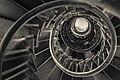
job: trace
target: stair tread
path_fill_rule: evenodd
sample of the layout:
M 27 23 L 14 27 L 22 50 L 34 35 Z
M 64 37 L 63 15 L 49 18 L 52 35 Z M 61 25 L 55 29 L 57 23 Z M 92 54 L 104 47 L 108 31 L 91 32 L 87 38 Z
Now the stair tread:
M 104 70 L 107 75 L 113 80 L 119 80 L 120 78 L 120 70 L 116 67 L 111 64 Z
M 47 77 L 55 65 L 55 64 L 52 58 L 48 60 L 45 64 L 40 67 L 36 73 L 36 74 L 40 80 L 46 80 Z
M 57 64 L 55 67 L 48 76 L 47 79 L 48 80 L 59 80 L 60 79 L 61 71 L 59 68 L 58 66 L 57 68 Z

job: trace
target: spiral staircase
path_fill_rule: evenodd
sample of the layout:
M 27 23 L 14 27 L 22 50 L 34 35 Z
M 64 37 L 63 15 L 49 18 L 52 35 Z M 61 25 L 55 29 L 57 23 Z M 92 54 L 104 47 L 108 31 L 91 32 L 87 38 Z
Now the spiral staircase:
M 119 5 L 111 7 L 111 3 L 115 3 L 115 0 L 110 0 L 110 3 L 108 3 L 104 0 L 64 0 L 53 0 L 55 1 L 47 0 L 4 0 L 6 1 L 0 0 L 0 28 L 1 26 L 0 34 L 0 38 L 1 42 L 0 47 L 0 80 L 120 80 L 120 52 L 119 54 L 120 48 L 120 16 Z M 119 1 L 116 0 L 117 4 Z

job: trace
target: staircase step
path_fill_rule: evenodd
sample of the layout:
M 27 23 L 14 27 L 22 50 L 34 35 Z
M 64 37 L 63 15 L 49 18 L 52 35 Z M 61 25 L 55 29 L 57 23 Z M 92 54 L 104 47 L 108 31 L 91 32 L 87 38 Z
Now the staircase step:
M 48 61 L 47 59 L 47 62 L 43 63 L 42 66 L 40 66 L 37 72 L 36 73 L 36 74 L 40 80 L 46 80 L 47 77 L 52 70 L 55 65 L 55 64 L 52 58 L 51 57 Z
M 113 80 L 119 80 L 120 78 L 120 70 L 115 66 L 111 64 L 105 69 L 105 73 Z

